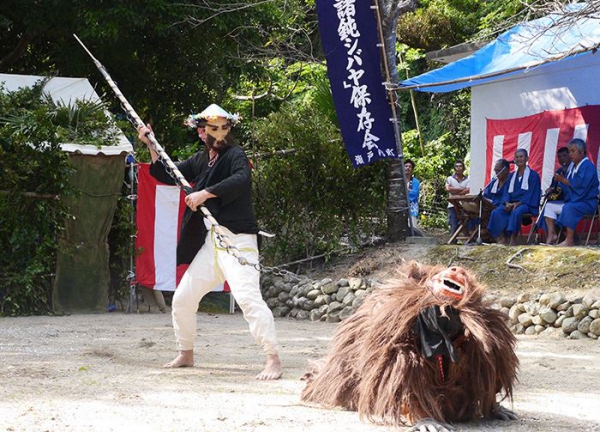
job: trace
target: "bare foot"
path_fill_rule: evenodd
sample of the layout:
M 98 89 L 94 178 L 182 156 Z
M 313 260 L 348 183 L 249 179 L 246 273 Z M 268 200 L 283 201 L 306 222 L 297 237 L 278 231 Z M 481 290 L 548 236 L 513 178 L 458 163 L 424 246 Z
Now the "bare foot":
M 173 360 L 163 365 L 163 367 L 168 368 L 190 367 L 194 366 L 193 350 L 183 350 L 185 351 L 180 351 L 178 356 Z
M 555 244 L 557 240 L 557 236 L 551 236 L 549 235 L 546 241 L 546 244 L 550 245 L 554 245 Z
M 571 247 L 575 246 L 575 245 L 574 241 L 570 241 L 564 240 L 564 241 L 558 244 L 557 246 L 562 247 Z
M 282 372 L 281 363 L 278 354 L 268 354 L 267 357 L 266 364 L 264 369 L 261 373 L 256 376 L 256 379 L 261 380 L 274 380 L 278 379 L 282 376 Z

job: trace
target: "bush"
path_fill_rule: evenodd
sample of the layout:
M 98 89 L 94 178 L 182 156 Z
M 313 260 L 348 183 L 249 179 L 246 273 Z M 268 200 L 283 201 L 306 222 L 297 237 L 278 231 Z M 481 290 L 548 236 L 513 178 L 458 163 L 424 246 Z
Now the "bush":
M 75 142 L 89 144 L 111 144 L 114 137 L 112 125 L 104 113 L 104 105 L 89 101 L 79 101 L 73 105 L 56 104 L 43 92 L 44 80 L 31 87 L 9 93 L 0 85 L 0 182 L 2 188 L 0 198 L 0 315 L 18 315 L 43 314 L 51 312 L 51 296 L 58 244 L 57 237 L 64 225 L 67 216 L 62 200 L 51 198 L 55 196 L 64 197 L 74 193 L 69 184 L 69 177 L 73 169 L 66 153 L 61 150 L 60 142 Z
M 263 246 L 262 250 L 265 261 L 271 264 L 290 261 L 333 251 L 346 242 L 354 244 L 360 243 L 374 235 L 383 234 L 385 227 L 385 163 L 378 163 L 355 170 L 352 166 L 343 145 L 339 131 L 311 102 L 283 105 L 281 110 L 256 123 L 255 136 L 258 151 L 263 152 L 286 149 L 294 149 L 295 153 L 284 156 L 264 158 L 254 161 L 254 186 L 257 217 L 263 229 L 276 233 L 277 237 Z

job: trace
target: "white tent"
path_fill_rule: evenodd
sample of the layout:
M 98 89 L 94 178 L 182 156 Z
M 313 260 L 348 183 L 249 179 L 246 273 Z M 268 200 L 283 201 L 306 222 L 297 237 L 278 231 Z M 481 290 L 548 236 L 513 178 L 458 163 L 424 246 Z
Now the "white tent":
M 44 92 L 48 93 L 54 102 L 58 103 L 62 103 L 66 105 L 77 100 L 84 100 L 99 101 L 101 100 L 88 80 L 84 78 L 77 78 L 55 77 L 49 80 L 43 88 Z M 109 155 L 115 155 L 132 152 L 133 148 L 129 141 L 122 132 L 118 131 L 119 144 L 115 146 L 105 146 L 98 148 L 92 145 L 84 145 L 68 143 L 62 144 L 61 147 L 68 152 L 90 155 L 102 154 Z M 47 77 L 30 75 L 0 74 L 0 81 L 3 85 L 5 90 L 10 91 L 16 91 L 21 88 L 28 88 L 45 79 Z
M 404 81 L 400 84 L 400 88 L 431 92 L 444 92 L 471 87 L 471 193 L 477 193 L 492 176 L 493 162 L 502 157 L 511 160 L 516 148 L 524 148 L 530 152 L 530 164 L 542 175 L 542 189 L 546 188 L 550 183 L 556 165 L 556 150 L 574 136 L 587 140 L 590 159 L 594 162 L 600 160 L 600 98 L 600 54 L 596 53 L 600 45 L 600 17 L 592 14 L 571 20 L 559 13 L 515 26 L 473 54 L 438 69 Z M 583 10 L 584 4 L 570 5 L 573 10 Z

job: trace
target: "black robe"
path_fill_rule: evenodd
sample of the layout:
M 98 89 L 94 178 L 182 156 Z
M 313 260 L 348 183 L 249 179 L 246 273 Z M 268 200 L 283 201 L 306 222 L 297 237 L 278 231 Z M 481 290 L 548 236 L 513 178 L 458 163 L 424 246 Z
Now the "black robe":
M 185 161 L 175 164 L 188 182 L 194 184 L 194 191 L 205 189 L 218 197 L 206 200 L 205 205 L 218 222 L 236 234 L 240 233 L 257 234 L 259 230 L 254 213 L 251 196 L 251 172 L 248 160 L 243 150 L 239 147 L 234 145 L 227 148 L 222 152 L 213 167 L 208 168 L 208 152 L 204 150 L 195 154 Z M 177 264 L 189 264 L 203 245 L 207 232 L 203 219 L 203 215 L 200 210 L 193 212 L 186 206 L 182 223 L 179 242 L 177 248 Z M 150 165 L 150 174 L 161 182 L 172 185 L 176 184 L 173 178 L 167 174 L 164 166 L 160 161 Z

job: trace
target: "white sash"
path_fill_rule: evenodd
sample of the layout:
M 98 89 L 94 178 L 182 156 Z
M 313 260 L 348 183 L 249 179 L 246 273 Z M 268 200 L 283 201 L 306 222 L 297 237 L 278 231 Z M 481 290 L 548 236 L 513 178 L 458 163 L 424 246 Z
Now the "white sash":
M 521 184 L 521 189 L 524 190 L 528 190 L 529 188 L 528 181 L 529 183 L 529 176 L 531 169 L 527 166 L 526 166 Z M 508 193 L 513 193 L 514 191 L 514 187 L 516 179 L 518 175 L 518 171 L 517 169 L 512 175 L 509 187 Z

